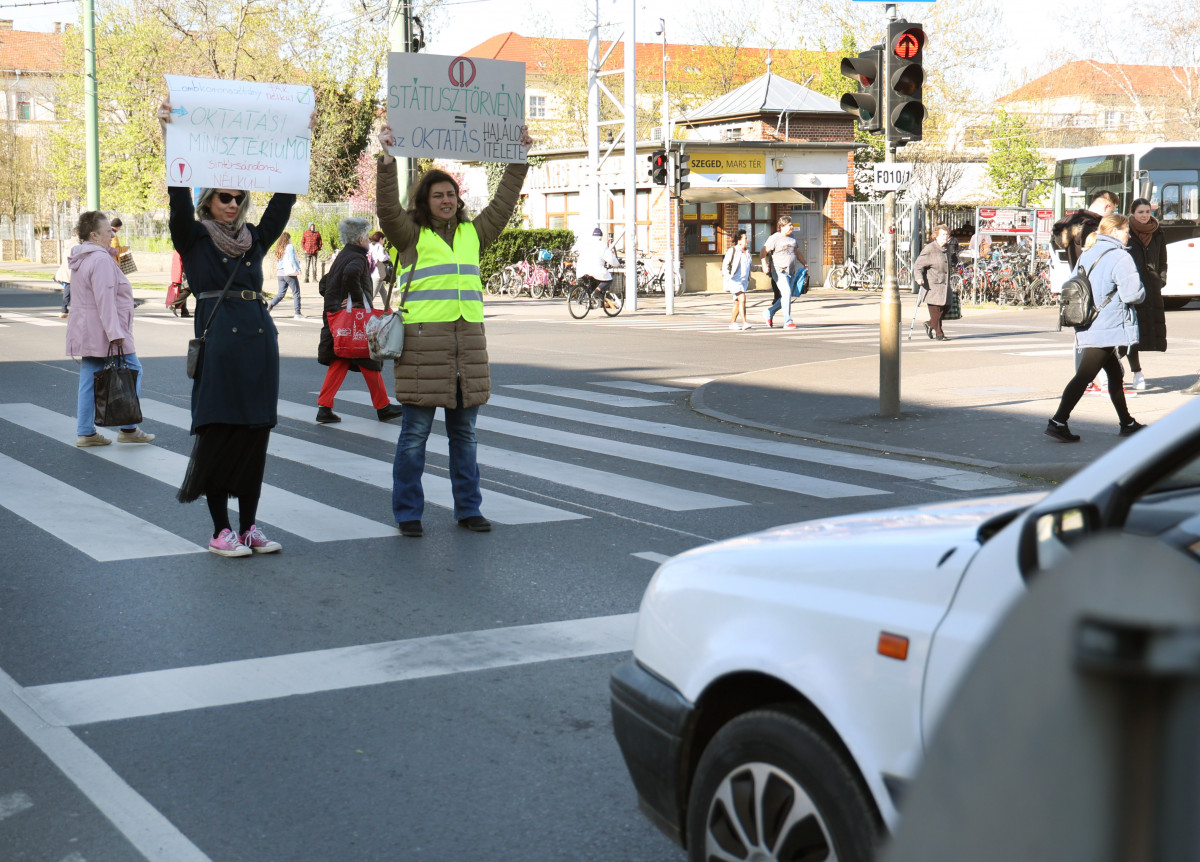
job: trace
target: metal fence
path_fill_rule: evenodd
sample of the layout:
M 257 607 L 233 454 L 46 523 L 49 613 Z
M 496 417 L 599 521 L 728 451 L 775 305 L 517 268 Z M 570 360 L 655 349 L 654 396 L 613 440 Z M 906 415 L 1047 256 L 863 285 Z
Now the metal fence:
M 932 226 L 945 222 L 955 231 L 965 223 L 975 225 L 975 208 L 954 206 L 926 207 L 912 203 L 896 202 L 895 209 L 898 261 L 901 268 L 910 273 Z M 846 256 L 858 262 L 871 264 L 883 271 L 886 233 L 884 229 L 884 204 L 880 202 L 851 202 L 845 204 Z

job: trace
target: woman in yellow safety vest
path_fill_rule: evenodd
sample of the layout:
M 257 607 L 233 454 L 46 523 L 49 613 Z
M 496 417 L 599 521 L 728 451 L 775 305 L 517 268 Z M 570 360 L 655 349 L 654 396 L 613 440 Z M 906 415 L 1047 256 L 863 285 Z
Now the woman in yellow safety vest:
M 457 182 L 449 174 L 435 169 L 425 172 L 410 198 L 411 206 L 406 212 L 399 203 L 396 161 L 387 149 L 396 144 L 390 126 L 384 125 L 378 137 L 384 148 L 377 165 L 377 211 L 380 227 L 399 254 L 398 279 L 404 298 L 405 343 L 402 357 L 394 362 L 395 396 L 405 409 L 393 467 L 393 514 L 402 536 L 421 537 L 424 502 L 422 483 L 426 446 L 437 406 L 444 409 L 455 517 L 459 526 L 477 532 L 489 532 L 492 524 L 482 515 L 475 431 L 477 411 L 490 395 L 490 379 L 484 326 L 483 288 L 479 273 L 480 255 L 505 227 L 518 201 L 528 166 L 524 163 L 509 163 L 492 201 L 472 221 L 467 214 Z M 534 143 L 523 127 L 520 145 L 527 150 Z

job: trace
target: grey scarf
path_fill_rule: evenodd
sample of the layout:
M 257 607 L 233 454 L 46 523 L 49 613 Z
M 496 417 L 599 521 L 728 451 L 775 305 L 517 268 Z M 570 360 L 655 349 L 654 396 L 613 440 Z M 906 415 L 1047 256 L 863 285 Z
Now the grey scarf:
M 253 240 L 247 226 L 243 224 L 240 229 L 236 230 L 212 219 L 203 219 L 199 221 L 208 232 L 214 244 L 223 253 L 232 257 L 239 257 L 249 249 Z

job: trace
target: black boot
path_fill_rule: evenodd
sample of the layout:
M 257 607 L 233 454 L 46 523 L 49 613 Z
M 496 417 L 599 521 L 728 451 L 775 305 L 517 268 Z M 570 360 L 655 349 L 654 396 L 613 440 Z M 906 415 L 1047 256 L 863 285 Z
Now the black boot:
M 319 405 L 316 418 L 316 421 L 321 424 L 328 424 L 340 422 L 341 418 L 333 412 L 331 408 Z
M 402 406 L 390 404 L 382 408 L 377 408 L 377 414 L 379 421 L 386 422 L 396 418 L 400 418 L 403 414 Z

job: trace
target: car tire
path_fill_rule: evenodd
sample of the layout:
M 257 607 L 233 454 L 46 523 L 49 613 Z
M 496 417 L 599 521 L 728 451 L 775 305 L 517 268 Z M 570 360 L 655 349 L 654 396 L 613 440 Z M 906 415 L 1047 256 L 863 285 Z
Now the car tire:
M 690 862 L 717 860 L 778 860 L 784 862 L 813 859 L 835 859 L 839 862 L 870 862 L 881 832 L 874 805 L 841 756 L 813 728 L 788 712 L 758 709 L 733 719 L 716 733 L 700 758 L 690 791 L 687 818 L 687 843 Z

